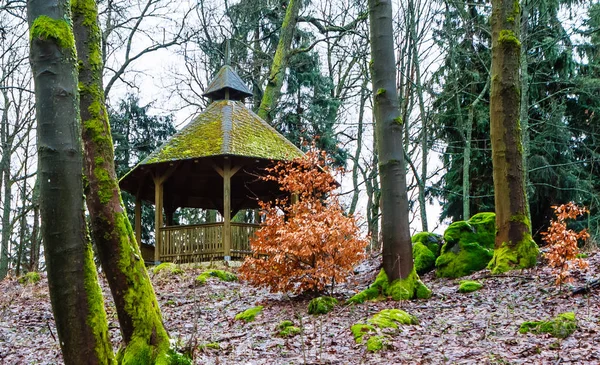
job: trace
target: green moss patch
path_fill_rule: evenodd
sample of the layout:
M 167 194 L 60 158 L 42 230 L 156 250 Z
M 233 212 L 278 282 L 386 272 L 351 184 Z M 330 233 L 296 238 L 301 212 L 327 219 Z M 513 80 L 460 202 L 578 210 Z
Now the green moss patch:
M 254 321 L 256 316 L 263 311 L 263 306 L 255 306 L 257 307 L 250 308 L 244 311 L 239 313 L 235 316 L 235 320 L 240 320 L 246 322 L 246 323 Z
M 577 321 L 573 312 L 566 312 L 559 315 L 553 319 L 548 321 L 528 321 L 521 324 L 519 331 L 522 334 L 530 332 L 537 334 L 544 333 L 550 334 L 552 336 L 558 338 L 565 338 L 572 334 L 577 329 Z
M 435 268 L 435 262 L 440 253 L 443 242 L 443 237 L 435 233 L 425 232 L 421 232 L 411 236 L 411 241 L 413 244 L 413 255 L 415 270 L 420 275 L 427 273 Z
M 370 300 L 384 299 L 388 297 L 394 300 L 406 300 L 418 298 L 421 299 L 427 299 L 431 297 L 431 292 L 421 281 L 413 267 L 413 270 L 407 278 L 395 280 L 394 282 L 390 283 L 384 270 L 382 269 L 374 282 L 370 287 L 348 299 L 347 304 L 360 304 Z
M 398 329 L 400 325 L 413 325 L 418 324 L 417 318 L 404 311 L 397 309 L 385 309 L 368 318 L 366 323 L 357 323 L 351 326 L 351 331 L 354 339 L 357 344 L 363 343 L 366 336 L 367 337 L 366 346 L 368 351 L 375 352 L 389 346 L 389 331 Z M 385 330 L 385 334 L 381 334 L 381 330 Z
M 484 269 L 493 257 L 494 251 L 495 233 L 496 229 L 495 224 L 495 213 L 479 213 L 470 218 L 469 221 L 459 221 L 451 224 L 444 233 L 444 245 L 442 246 L 440 255 L 436 261 L 436 273 L 438 277 L 442 277 L 455 278 L 468 275 L 474 272 Z
M 281 337 L 287 338 L 288 337 L 293 337 L 301 333 L 302 332 L 301 328 L 294 326 L 293 322 L 289 320 L 284 320 L 277 326 L 278 336 Z
M 480 282 L 468 280 L 462 280 L 460 282 L 458 291 L 462 293 L 467 293 L 476 291 L 482 288 L 484 286 Z
M 38 272 L 32 271 L 33 272 L 29 272 L 22 276 L 18 278 L 18 282 L 23 285 L 34 284 L 40 281 L 41 280 L 40 276 Z
M 153 274 L 157 275 L 161 273 L 169 273 L 174 275 L 178 275 L 183 273 L 183 270 L 176 265 L 176 264 L 168 262 L 166 262 L 160 264 L 153 269 Z
M 308 305 L 308 313 L 315 315 L 330 313 L 338 302 L 335 298 L 327 296 L 315 298 L 310 301 Z
M 66 49 L 73 50 L 75 46 L 75 41 L 71 27 L 71 25 L 65 19 L 53 19 L 47 16 L 43 15 L 36 18 L 33 22 L 30 28 L 30 40 L 39 39 L 53 39 L 59 47 Z
M 396 309 L 384 309 L 367 320 L 367 323 L 376 326 L 380 328 L 391 328 L 398 329 L 398 324 L 411 325 L 418 324 L 418 321 L 416 317 L 402 310 Z
M 213 342 L 211 343 L 206 343 L 198 345 L 198 349 L 201 351 L 216 350 L 220 350 L 220 344 L 217 342 Z
M 209 277 L 214 277 L 227 282 L 233 282 L 238 280 L 238 278 L 235 274 L 222 270 L 213 269 L 211 270 L 206 270 L 195 279 L 196 284 L 200 285 L 204 285 Z

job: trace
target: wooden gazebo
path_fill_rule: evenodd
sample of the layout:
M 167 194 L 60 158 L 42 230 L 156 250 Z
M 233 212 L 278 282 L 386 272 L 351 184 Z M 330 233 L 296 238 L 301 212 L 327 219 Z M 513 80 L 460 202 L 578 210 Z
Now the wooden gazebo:
M 210 98 L 211 104 L 202 113 L 125 175 L 120 182 L 120 188 L 136 196 L 135 231 L 137 240 L 141 243 L 141 201 L 147 201 L 155 204 L 155 237 L 154 262 L 193 262 L 223 258 L 241 257 L 250 253 L 249 239 L 259 226 L 252 224 L 232 223 L 231 218 L 241 209 L 253 209 L 258 207 L 258 200 L 268 200 L 280 196 L 281 192 L 276 184 L 259 179 L 265 168 L 280 160 L 289 160 L 304 155 L 300 150 L 245 106 L 242 99 L 252 95 L 240 78 L 230 66 L 224 65 L 209 85 L 203 96 Z M 173 225 L 173 213 L 180 207 L 215 209 L 223 216 L 223 222 L 191 225 Z

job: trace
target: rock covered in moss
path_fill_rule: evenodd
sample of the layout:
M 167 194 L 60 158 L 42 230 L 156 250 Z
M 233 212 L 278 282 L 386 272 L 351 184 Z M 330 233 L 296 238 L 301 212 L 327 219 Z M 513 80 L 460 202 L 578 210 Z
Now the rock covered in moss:
M 183 270 L 177 265 L 173 263 L 168 262 L 164 262 L 154 267 L 153 272 L 156 275 L 163 273 L 169 273 L 174 275 L 178 275 L 183 273 Z
M 327 296 L 318 297 L 311 300 L 308 305 L 308 313 L 315 315 L 324 314 L 328 313 L 333 310 L 333 309 L 338 302 L 335 298 Z
M 530 332 L 537 334 L 543 333 L 547 333 L 557 338 L 565 338 L 572 334 L 577 329 L 577 321 L 573 312 L 566 312 L 559 315 L 553 319 L 548 321 L 528 321 L 521 324 L 519 331 L 522 334 Z
M 367 341 L 367 350 L 371 352 L 375 352 L 380 350 L 388 346 L 388 344 L 387 337 L 383 335 L 377 335 L 375 336 L 371 336 Z
M 484 285 L 479 282 L 470 280 L 463 280 L 459 282 L 459 287 L 458 291 L 461 293 L 467 293 L 476 291 L 482 288 L 483 286 Z
M 301 333 L 303 331 L 298 327 L 294 326 L 293 322 L 289 320 L 283 320 L 277 327 L 278 332 L 278 336 L 286 338 L 287 337 L 293 337 Z
M 400 300 L 419 299 L 427 299 L 431 297 L 431 292 L 421 281 L 413 267 L 413 270 L 407 278 L 395 280 L 394 282 L 390 283 L 385 271 L 382 269 L 371 286 L 363 291 L 350 298 L 346 303 L 353 304 L 361 304 L 368 300 L 382 299 L 388 297 L 396 301 Z
M 470 218 L 469 221 L 459 221 L 451 224 L 444 233 L 444 244 L 442 247 L 440 255 L 436 261 L 436 273 L 438 277 L 442 277 L 455 278 L 468 275 L 474 272 L 484 269 L 494 254 L 495 226 L 495 213 L 479 213 Z
M 201 351 L 214 350 L 219 350 L 220 348 L 220 344 L 217 342 L 214 342 L 210 343 L 206 343 L 198 345 L 198 349 Z
M 262 312 L 263 308 L 263 306 L 255 306 L 257 307 L 250 308 L 244 311 L 239 313 L 235 316 L 235 320 L 241 320 L 247 323 L 250 322 L 254 321 L 256 316 L 257 315 Z
M 32 271 L 33 272 L 29 272 L 22 276 L 18 278 L 18 282 L 23 285 L 34 284 L 40 281 L 41 280 L 40 276 L 38 272 Z
M 238 278 L 235 274 L 222 270 L 218 270 L 212 269 L 214 270 L 207 270 L 205 271 L 197 277 L 196 277 L 195 281 L 197 285 L 204 285 L 209 277 L 214 277 L 227 282 L 233 282 L 238 280 Z
M 411 236 L 411 241 L 413 244 L 413 256 L 415 269 L 417 274 L 421 275 L 430 271 L 435 267 L 435 261 L 439 255 L 443 242 L 442 236 L 434 233 L 425 232 L 421 232 Z

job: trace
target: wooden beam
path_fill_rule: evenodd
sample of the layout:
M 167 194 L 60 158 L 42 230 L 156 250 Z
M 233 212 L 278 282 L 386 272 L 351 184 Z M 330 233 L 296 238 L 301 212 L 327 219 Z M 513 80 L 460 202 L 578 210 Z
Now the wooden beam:
M 232 175 L 231 162 L 229 159 L 225 159 L 224 163 L 223 174 L 223 215 L 224 219 L 223 232 L 223 236 L 224 258 L 226 261 L 230 260 L 231 254 L 231 177 Z
M 154 177 L 155 187 L 155 253 L 154 258 L 156 262 L 160 261 L 161 238 L 160 229 L 163 225 L 163 216 L 162 212 L 163 200 L 163 181 L 165 180 L 158 177 Z

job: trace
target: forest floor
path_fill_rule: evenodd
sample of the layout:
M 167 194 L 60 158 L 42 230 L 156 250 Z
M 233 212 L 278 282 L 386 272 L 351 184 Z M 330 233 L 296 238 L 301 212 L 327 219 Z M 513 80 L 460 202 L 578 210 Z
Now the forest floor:
M 196 286 L 194 280 L 204 269 L 187 267 L 181 275 L 153 275 L 154 286 L 163 312 L 165 325 L 181 347 L 193 348 L 194 364 L 600 364 L 600 288 L 592 289 L 589 294 L 572 296 L 570 286 L 556 287 L 551 270 L 542 264 L 534 269 L 510 272 L 505 275 L 492 276 L 486 270 L 461 279 L 477 279 L 485 285 L 481 290 L 467 294 L 457 293 L 458 280 L 436 278 L 434 272 L 421 277 L 433 293 L 432 299 L 396 302 L 389 300 L 349 306 L 342 304 L 349 296 L 371 283 L 377 273 L 380 258 L 375 257 L 361 264 L 351 282 L 336 289 L 335 295 L 341 302 L 332 312 L 317 317 L 307 314 L 308 297 L 291 298 L 236 282 L 223 282 L 211 277 L 204 286 Z M 13 277 L 0 282 L 0 364 L 62 364 L 49 298 L 46 278 L 42 275 L 42 281 L 33 285 L 21 285 Z M 350 331 L 351 324 L 364 321 L 375 313 L 386 308 L 400 308 L 417 317 L 420 324 L 403 326 L 391 333 L 390 348 L 374 353 L 368 352 L 364 344 L 356 344 Z M 568 310 L 576 313 L 578 329 L 568 338 L 561 340 L 545 335 L 519 334 L 519 326 L 523 321 L 549 319 Z M 120 339 L 116 313 L 105 282 L 103 283 L 112 341 L 116 350 Z M 589 258 L 590 270 L 574 275 L 576 287 L 600 275 L 600 253 L 592 253 Z M 301 334 L 291 338 L 278 338 L 276 327 L 283 320 L 291 320 L 303 329 Z M 233 320 L 237 313 L 257 305 L 263 305 L 265 310 L 249 323 Z

